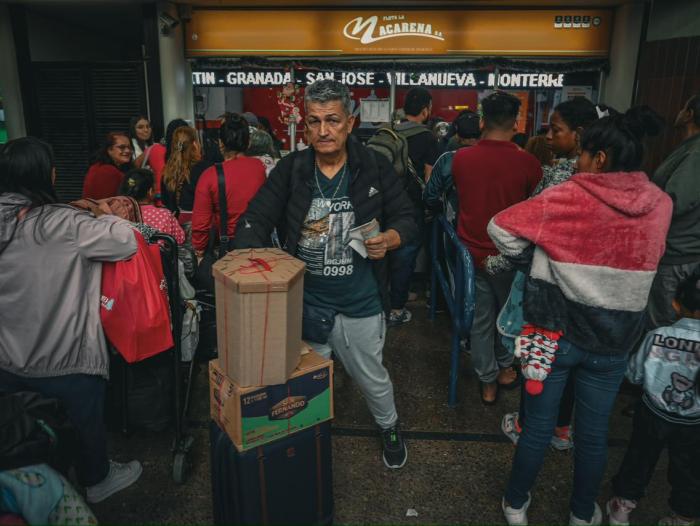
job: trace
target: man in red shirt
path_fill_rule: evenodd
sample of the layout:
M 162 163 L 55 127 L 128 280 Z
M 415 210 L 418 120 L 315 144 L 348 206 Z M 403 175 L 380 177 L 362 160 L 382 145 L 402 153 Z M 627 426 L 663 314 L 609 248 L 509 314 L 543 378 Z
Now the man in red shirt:
M 491 218 L 501 211 L 529 197 L 542 177 L 542 168 L 535 157 L 519 148 L 511 140 L 517 129 L 516 124 L 520 102 L 515 96 L 502 92 L 495 92 L 482 100 L 483 138 L 473 147 L 460 149 L 455 155 L 452 166 L 452 171 L 459 201 L 459 209 L 457 233 L 474 258 L 476 270 L 476 310 L 471 333 L 471 357 L 474 368 L 480 380 L 482 401 L 487 404 L 495 404 L 499 386 L 509 386 L 514 384 L 517 376 L 511 366 L 513 358 L 496 337 L 496 318 L 507 298 L 514 273 L 506 272 L 493 277 L 484 271 L 483 264 L 486 256 L 497 255 L 498 251 L 487 233 L 487 225 Z

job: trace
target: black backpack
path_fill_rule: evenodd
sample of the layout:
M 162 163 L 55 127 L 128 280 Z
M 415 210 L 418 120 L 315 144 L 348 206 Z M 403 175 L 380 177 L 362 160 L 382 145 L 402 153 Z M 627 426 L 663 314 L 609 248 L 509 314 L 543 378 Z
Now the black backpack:
M 418 174 L 408 153 L 408 138 L 425 132 L 427 129 L 424 125 L 415 123 L 401 123 L 395 126 L 388 126 L 380 128 L 375 135 L 371 137 L 367 143 L 367 147 L 374 150 L 383 155 L 391 162 L 397 174 L 401 177 L 406 178 L 406 185 L 410 182 L 417 183 L 420 187 L 422 191 L 425 187 L 425 182 L 421 174 Z
M 59 401 L 52 398 L 43 398 L 40 394 L 33 392 L 19 392 L 11 394 L 0 394 L 0 471 L 35 464 L 46 463 L 65 474 L 77 451 L 77 434 Z

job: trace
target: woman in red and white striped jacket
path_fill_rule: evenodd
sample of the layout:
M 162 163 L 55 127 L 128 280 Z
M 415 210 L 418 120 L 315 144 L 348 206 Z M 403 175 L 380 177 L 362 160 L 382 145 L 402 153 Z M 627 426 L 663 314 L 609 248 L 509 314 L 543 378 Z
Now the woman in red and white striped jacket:
M 576 368 L 575 384 L 576 402 L 575 411 L 576 449 L 574 487 L 570 505 L 570 524 L 600 524 L 603 515 L 595 501 L 607 459 L 608 419 L 627 366 L 627 356 L 642 332 L 648 295 L 665 245 L 672 209 L 672 200 L 639 171 L 643 155 L 641 140 L 644 134 L 661 129 L 658 117 L 644 106 L 600 120 L 590 126 L 582 136 L 577 176 L 494 216 L 487 229 L 499 251 L 528 273 L 524 299 L 525 324 L 515 354 L 520 355 L 526 377 L 544 380 L 524 395 L 527 416 L 515 455 L 511 476 L 502 505 L 508 524 L 526 524 L 531 489 L 540 468 L 556 422 L 559 401 L 569 373 Z

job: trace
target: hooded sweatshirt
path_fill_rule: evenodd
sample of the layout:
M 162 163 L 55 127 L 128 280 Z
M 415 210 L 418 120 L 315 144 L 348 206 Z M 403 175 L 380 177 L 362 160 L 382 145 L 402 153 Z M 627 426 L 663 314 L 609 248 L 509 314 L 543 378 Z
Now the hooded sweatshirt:
M 667 193 L 673 201 L 674 205 L 672 222 L 668 233 L 666 251 L 662 263 L 672 265 L 680 265 L 690 263 L 700 262 L 700 133 L 687 139 L 673 152 L 669 156 L 657 170 L 651 180 Z
M 25 377 L 49 377 L 74 374 L 108 375 L 108 355 L 100 319 L 101 262 L 127 259 L 135 253 L 137 246 L 132 227 L 129 223 L 114 216 L 95 217 L 86 212 L 64 205 L 48 205 L 31 209 L 29 200 L 21 194 L 2 193 L 0 199 L 0 369 Z
M 583 349 L 599 354 L 622 354 L 628 352 L 641 335 L 648 295 L 660 260 L 663 254 L 672 211 L 672 200 L 640 172 L 621 173 L 577 174 L 568 181 L 544 191 L 538 196 L 511 207 L 496 215 L 489 223 L 488 232 L 499 250 L 518 264 L 529 263 L 523 309 L 525 321 L 552 330 L 562 330 L 566 339 Z

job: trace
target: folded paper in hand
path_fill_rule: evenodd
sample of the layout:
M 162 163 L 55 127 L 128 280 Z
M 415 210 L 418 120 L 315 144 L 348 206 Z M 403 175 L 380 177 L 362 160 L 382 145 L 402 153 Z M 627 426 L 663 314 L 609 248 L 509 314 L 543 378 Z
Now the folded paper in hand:
M 349 238 L 348 245 L 364 258 L 367 258 L 367 251 L 364 242 L 368 239 L 375 237 L 380 234 L 380 225 L 376 219 L 372 219 L 372 220 L 362 225 L 349 230 Z

